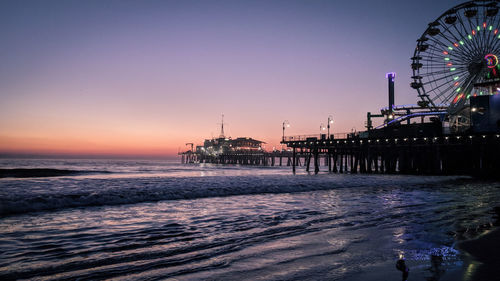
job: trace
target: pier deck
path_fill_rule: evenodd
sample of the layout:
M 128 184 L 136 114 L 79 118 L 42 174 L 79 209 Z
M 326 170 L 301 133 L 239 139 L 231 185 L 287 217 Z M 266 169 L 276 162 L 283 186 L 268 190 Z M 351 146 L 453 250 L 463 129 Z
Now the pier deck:
M 454 174 L 481 175 L 494 175 L 500 171 L 500 134 L 476 134 L 449 135 L 426 137 L 361 138 L 356 136 L 339 139 L 331 138 L 325 138 L 325 135 L 317 135 L 317 137 L 286 137 L 281 143 L 292 149 L 292 167 L 294 174 L 302 157 L 306 171 L 310 170 L 312 160 L 315 173 L 319 173 L 322 162 L 329 172 L 338 173 L 389 173 L 450 175 Z

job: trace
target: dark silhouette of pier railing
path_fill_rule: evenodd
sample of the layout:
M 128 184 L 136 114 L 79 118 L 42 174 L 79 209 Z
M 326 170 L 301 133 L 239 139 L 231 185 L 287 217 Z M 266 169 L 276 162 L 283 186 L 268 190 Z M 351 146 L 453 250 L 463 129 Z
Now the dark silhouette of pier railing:
M 332 134 L 329 136 L 326 134 L 315 134 L 303 135 L 289 136 L 285 136 L 283 140 L 288 142 L 293 141 L 304 141 L 310 139 L 317 139 L 321 140 L 330 139 L 344 139 L 348 138 L 349 135 L 353 135 L 356 133 L 334 133 L 336 134 Z

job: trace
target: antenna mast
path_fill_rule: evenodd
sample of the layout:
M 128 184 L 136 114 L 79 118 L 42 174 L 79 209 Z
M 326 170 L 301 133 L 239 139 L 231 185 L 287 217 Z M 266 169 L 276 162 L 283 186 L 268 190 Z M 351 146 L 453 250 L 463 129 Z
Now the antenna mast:
M 225 138 L 224 129 L 224 119 L 223 121 L 224 117 L 224 114 L 222 114 L 221 130 L 221 132 L 219 138 Z

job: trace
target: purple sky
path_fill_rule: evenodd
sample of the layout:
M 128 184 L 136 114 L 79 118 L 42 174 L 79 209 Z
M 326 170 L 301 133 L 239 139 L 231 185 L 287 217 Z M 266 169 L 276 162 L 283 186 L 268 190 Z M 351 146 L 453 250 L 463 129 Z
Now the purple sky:
M 377 112 L 387 104 L 387 84 L 385 72 L 396 71 L 396 104 L 416 103 L 416 92 L 409 87 L 411 73 L 410 61 L 417 39 L 431 22 L 446 10 L 463 1 L 304 1 L 104 1 L 0 1 L 0 153 L 40 153 L 172 155 L 187 142 L 198 142 L 219 134 L 220 114 L 224 113 L 227 123 L 225 132 L 233 137 L 248 136 L 267 141 L 269 149 L 277 145 L 281 137 L 281 124 L 286 118 L 291 123 L 286 135 L 318 133 L 320 124 L 331 114 L 335 120 L 333 131 L 337 133 L 363 129 L 367 111 Z

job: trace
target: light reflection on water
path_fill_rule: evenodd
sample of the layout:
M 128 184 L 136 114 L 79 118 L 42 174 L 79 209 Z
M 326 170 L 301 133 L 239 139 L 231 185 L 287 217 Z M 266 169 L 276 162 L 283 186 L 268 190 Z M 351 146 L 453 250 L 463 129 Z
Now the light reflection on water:
M 272 169 L 224 169 L 197 167 L 183 175 L 172 172 L 172 176 L 154 172 L 133 176 L 131 163 L 127 178 L 107 176 L 97 179 L 90 175 L 80 177 L 3 181 L 5 188 L 27 196 L 31 186 L 41 196 L 40 200 L 81 200 L 66 194 L 56 197 L 69 188 L 82 192 L 91 192 L 99 196 L 112 194 L 111 199 L 125 197 L 113 205 L 104 203 L 75 206 L 62 202 L 59 209 L 13 214 L 0 218 L 0 279 L 20 278 L 77 279 L 111 279 L 122 280 L 168 278 L 179 280 L 382 280 L 368 277 L 384 276 L 396 280 L 400 276 L 393 266 L 401 253 L 407 259 L 413 281 L 429 277 L 445 279 L 448 273 L 461 267 L 464 258 L 453 248 L 457 239 L 474 237 L 478 225 L 489 224 L 493 219 L 490 211 L 500 200 L 499 190 L 495 184 L 475 182 L 446 182 L 436 179 L 402 176 L 321 175 L 317 176 L 293 176 L 286 172 L 274 174 Z M 203 190 L 209 197 L 168 200 L 153 195 L 160 192 L 167 193 L 190 188 Z M 462 278 L 474 279 L 474 265 L 468 265 Z M 266 194 L 245 194 L 248 190 L 266 186 Z M 0 200 L 4 200 L 11 192 L 0 191 Z M 241 191 L 238 196 L 230 196 L 223 192 Z M 383 273 L 372 272 L 374 268 L 383 268 Z M 137 201 L 126 201 L 137 193 Z M 156 200 L 142 200 L 144 194 Z M 218 175 L 199 178 L 212 172 Z

